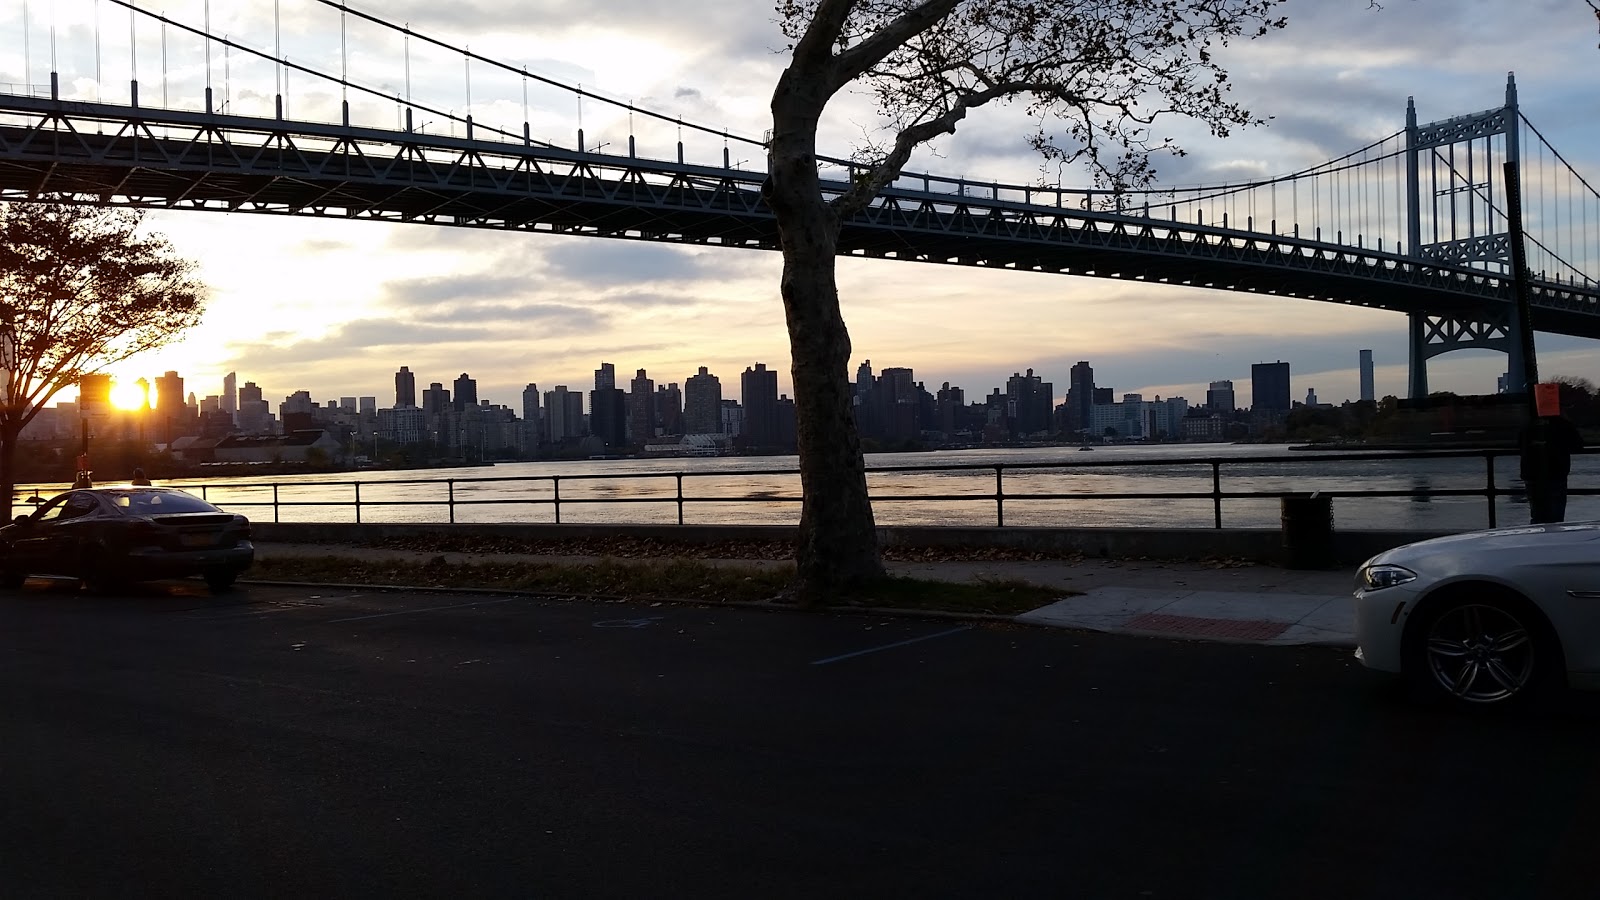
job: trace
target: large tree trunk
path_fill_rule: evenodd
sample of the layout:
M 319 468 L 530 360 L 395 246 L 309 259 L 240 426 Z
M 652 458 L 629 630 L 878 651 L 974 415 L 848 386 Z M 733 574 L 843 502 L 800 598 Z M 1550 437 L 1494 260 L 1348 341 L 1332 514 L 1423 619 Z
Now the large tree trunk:
M 16 485 L 16 468 L 15 464 L 18 434 L 14 433 L 9 423 L 0 422 L 0 509 L 4 514 L 0 519 L 0 525 L 10 524 L 12 517 L 12 500 Z
M 786 72 L 773 99 L 774 127 L 766 194 L 778 220 L 784 263 L 781 288 L 790 343 L 803 504 L 798 545 L 796 594 L 803 604 L 825 603 L 836 590 L 883 576 L 848 374 L 851 346 L 840 308 L 835 273 L 839 220 L 821 195 L 815 160 L 815 131 L 822 104 L 810 85 Z

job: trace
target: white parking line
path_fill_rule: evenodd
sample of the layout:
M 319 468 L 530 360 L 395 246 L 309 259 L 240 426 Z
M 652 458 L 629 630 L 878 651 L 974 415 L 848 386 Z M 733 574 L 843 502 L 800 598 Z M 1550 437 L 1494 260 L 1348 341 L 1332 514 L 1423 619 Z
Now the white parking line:
M 913 638 L 882 646 L 862 650 L 814 661 L 810 665 L 822 665 L 844 660 L 868 654 L 896 648 L 928 640 L 951 635 L 969 630 L 975 627 L 969 625 L 919 637 Z
M 334 624 L 396 616 L 446 610 L 497 604 L 509 602 L 519 598 L 510 597 L 498 599 L 481 601 L 437 607 L 404 610 L 331 620 L 322 624 Z

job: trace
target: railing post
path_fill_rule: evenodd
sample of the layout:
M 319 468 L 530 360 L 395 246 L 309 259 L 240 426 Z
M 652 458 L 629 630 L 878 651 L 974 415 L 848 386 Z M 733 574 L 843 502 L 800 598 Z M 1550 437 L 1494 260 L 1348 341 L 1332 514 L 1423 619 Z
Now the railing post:
M 454 524 L 455 520 L 454 479 L 447 479 L 447 497 L 448 515 L 449 523 Z
M 997 508 L 997 527 L 1004 527 L 1004 521 L 1003 506 L 1004 498 L 1002 478 L 1003 476 L 1003 465 L 994 466 L 996 477 L 995 499 Z
M 1488 507 L 1488 525 L 1491 529 L 1497 526 L 1496 494 L 1497 495 L 1494 466 L 1495 456 L 1492 451 L 1487 451 L 1485 455 L 1486 465 L 1486 492 Z
M 1212 495 L 1214 511 L 1214 529 L 1222 529 L 1222 496 L 1220 486 L 1220 461 L 1212 461 Z
M 678 516 L 678 525 L 684 525 L 684 507 L 683 484 L 683 473 L 677 473 L 675 477 L 677 493 L 676 499 Z
M 355 501 L 355 516 L 356 524 L 361 524 L 361 507 L 360 482 L 353 482 Z
M 559 476 L 552 476 L 553 490 L 553 499 L 555 524 L 561 524 L 559 484 Z
M 275 524 L 279 522 L 279 485 L 275 482 L 272 486 L 273 490 L 273 521 Z

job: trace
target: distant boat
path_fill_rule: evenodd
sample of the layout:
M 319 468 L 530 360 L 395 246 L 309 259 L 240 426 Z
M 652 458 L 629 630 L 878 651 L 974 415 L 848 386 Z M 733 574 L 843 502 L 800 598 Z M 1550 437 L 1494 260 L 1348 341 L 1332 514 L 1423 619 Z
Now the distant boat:
M 1080 451 L 1093 451 L 1095 448 L 1091 446 L 1081 446 L 1077 449 Z

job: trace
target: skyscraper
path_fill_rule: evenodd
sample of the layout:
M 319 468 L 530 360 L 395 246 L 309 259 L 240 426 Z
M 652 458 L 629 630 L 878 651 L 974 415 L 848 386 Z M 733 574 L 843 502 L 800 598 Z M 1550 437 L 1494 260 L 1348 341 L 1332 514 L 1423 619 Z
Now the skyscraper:
M 1252 413 L 1268 412 L 1287 413 L 1291 407 L 1291 384 L 1289 363 L 1278 361 L 1272 363 L 1260 363 L 1252 365 Z
M 628 405 L 629 429 L 633 441 L 637 443 L 647 442 L 655 436 L 656 410 L 655 386 L 653 380 L 648 377 L 645 369 L 640 368 L 631 382 L 627 400 Z
M 1079 430 L 1087 429 L 1091 421 L 1094 402 L 1094 372 L 1088 361 L 1079 361 L 1070 369 L 1069 384 L 1069 395 L 1071 399 L 1071 412 L 1074 417 L 1074 425 Z
M 423 392 L 423 409 L 426 415 L 431 416 L 440 414 L 452 407 L 449 389 L 444 389 L 441 383 L 431 383 L 428 389 Z
M 1212 413 L 1233 413 L 1236 408 L 1236 403 L 1234 385 L 1231 380 L 1219 380 L 1210 382 L 1206 396 L 1206 406 Z
M 1009 417 L 1012 421 L 1014 434 L 1019 436 L 1047 432 L 1050 426 L 1050 415 L 1053 402 L 1053 384 L 1045 382 L 1030 367 L 1024 375 L 1015 372 L 1008 380 L 1006 391 Z
M 221 411 L 227 414 L 230 420 L 237 421 L 238 402 L 237 379 L 235 372 L 230 372 L 224 378 L 224 384 L 220 407 Z
M 744 428 L 745 442 L 748 447 L 773 448 L 779 446 L 778 392 L 776 371 L 767 369 L 764 363 L 756 363 L 753 369 L 748 367 L 741 376 L 741 398 L 744 411 Z
M 616 387 L 606 388 L 597 387 L 590 395 L 590 433 L 599 438 L 611 449 L 619 449 L 627 446 L 627 409 L 625 393 Z
M 615 366 L 610 363 L 602 362 L 599 369 L 595 370 L 595 390 L 609 390 L 615 388 Z
M 416 384 L 414 375 L 407 366 L 402 366 L 395 376 L 396 401 L 395 399 L 395 408 L 407 408 L 416 406 Z
M 684 384 L 684 434 L 709 434 L 720 433 L 722 424 L 720 380 L 709 372 L 706 366 L 698 368 L 698 374 L 689 377 Z
M 477 387 L 475 379 L 470 378 L 467 373 L 462 373 L 454 383 L 454 394 L 453 405 L 455 410 L 459 412 L 469 407 L 476 407 L 478 404 Z
M 1359 351 L 1360 400 L 1370 402 L 1375 400 L 1374 367 L 1371 349 L 1364 349 Z
M 155 380 L 156 394 L 156 404 L 163 418 L 176 421 L 183 417 L 184 379 L 175 371 L 169 371 Z
M 564 385 L 557 385 L 554 389 L 544 394 L 544 416 L 546 427 L 546 439 L 552 443 L 559 443 L 565 440 L 582 436 L 582 395 L 578 392 L 572 392 Z
M 543 434 L 540 393 L 536 383 L 529 383 L 522 393 L 522 415 L 525 430 L 531 438 L 532 443 L 536 445 Z
M 664 435 L 680 435 L 684 433 L 682 394 L 676 382 L 658 387 L 655 406 L 658 423 Z
M 857 368 L 854 394 L 857 401 L 873 387 L 874 383 L 872 367 L 870 360 L 864 360 Z

